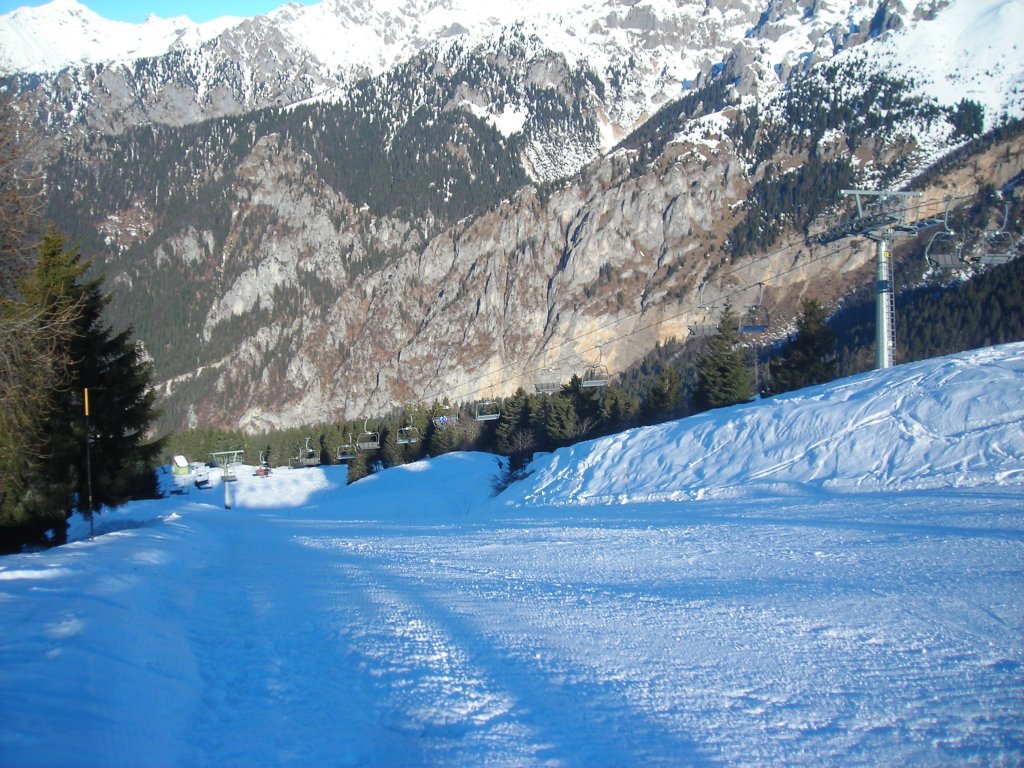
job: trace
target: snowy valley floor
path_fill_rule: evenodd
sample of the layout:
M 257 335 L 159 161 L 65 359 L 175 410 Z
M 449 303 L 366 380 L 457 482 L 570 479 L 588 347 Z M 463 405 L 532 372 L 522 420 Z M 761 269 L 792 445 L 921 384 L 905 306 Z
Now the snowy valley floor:
M 77 520 L 70 545 L 0 558 L 0 766 L 580 766 L 1020 766 L 1024 752 L 1024 343 L 903 366 L 768 400 L 595 440 L 535 459 L 530 477 L 492 498 L 495 457 L 461 452 L 380 472 L 348 487 L 343 467 L 277 471 L 268 479 L 242 473 L 225 510 L 222 487 L 106 511 L 91 542 Z
M 425 513 L 387 500 L 373 511 L 373 494 L 329 487 L 338 470 L 299 470 L 318 489 L 298 509 L 222 509 L 218 490 L 153 504 L 176 509 L 145 523 L 45 553 L 6 558 L 0 567 L 3 639 L 0 645 L 0 763 L 6 766 L 51 765 L 908 765 L 1019 764 L 1024 758 L 1024 494 L 1018 487 L 803 498 L 475 511 L 453 483 L 485 480 L 494 460 L 470 455 L 422 476 L 432 505 Z

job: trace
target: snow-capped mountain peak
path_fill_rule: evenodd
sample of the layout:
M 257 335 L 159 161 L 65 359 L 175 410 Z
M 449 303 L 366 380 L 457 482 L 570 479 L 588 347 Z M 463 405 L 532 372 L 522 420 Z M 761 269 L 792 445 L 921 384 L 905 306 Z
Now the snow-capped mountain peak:
M 235 17 L 225 17 L 200 24 L 192 21 L 186 16 L 164 19 L 152 14 L 140 25 L 106 19 L 75 0 L 52 0 L 47 4 L 37 7 L 22 7 L 0 17 L 0 72 L 35 72 L 54 71 L 69 66 L 103 62 L 126 61 L 160 55 L 184 45 L 197 45 L 214 38 L 243 19 Z

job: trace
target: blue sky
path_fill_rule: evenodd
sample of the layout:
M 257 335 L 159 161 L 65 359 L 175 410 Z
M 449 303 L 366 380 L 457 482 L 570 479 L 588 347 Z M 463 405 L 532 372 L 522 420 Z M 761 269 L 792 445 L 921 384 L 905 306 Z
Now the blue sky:
M 78 2 L 106 18 L 121 21 L 140 23 L 151 13 L 164 18 L 187 15 L 194 21 L 200 22 L 223 16 L 237 16 L 248 17 L 268 12 L 285 4 L 289 0 L 78 0 Z M 7 13 L 19 7 L 44 5 L 50 0 L 0 0 L 0 14 Z M 313 4 L 317 0 L 297 0 L 303 4 Z

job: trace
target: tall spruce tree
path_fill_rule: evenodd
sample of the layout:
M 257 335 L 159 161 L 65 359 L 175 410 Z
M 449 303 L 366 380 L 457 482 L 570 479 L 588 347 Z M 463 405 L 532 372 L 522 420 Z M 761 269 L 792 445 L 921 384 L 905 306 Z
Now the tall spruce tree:
M 571 396 L 564 393 L 560 393 L 548 398 L 548 407 L 545 417 L 545 436 L 550 446 L 555 447 L 560 447 L 572 444 L 579 435 L 579 422 Z
M 601 417 L 603 424 L 603 433 L 608 434 L 623 431 L 632 425 L 640 408 L 639 400 L 619 384 L 609 384 L 601 402 Z
M 722 407 L 750 401 L 754 394 L 751 376 L 747 368 L 743 353 L 739 346 L 738 321 L 730 306 L 726 308 L 719 322 L 717 333 L 709 339 L 706 350 L 697 363 L 698 384 L 696 394 L 697 406 L 706 409 Z
M 670 365 L 665 365 L 658 374 L 653 383 L 643 406 L 643 413 L 646 420 L 650 423 L 656 423 L 670 419 L 674 417 L 678 408 L 681 388 L 681 377 L 677 370 Z
M 524 467 L 531 457 L 537 446 L 537 441 L 533 423 L 533 405 L 530 397 L 521 386 L 503 403 L 501 417 L 495 431 L 495 439 L 498 450 L 510 457 L 509 467 L 511 471 L 516 471 Z
M 368 461 L 366 452 L 362 451 L 357 451 L 355 456 L 347 462 L 347 484 L 351 484 L 362 478 L 367 476 L 369 473 Z
M 63 386 L 53 391 L 38 450 L 41 457 L 24 500 L 36 515 L 52 520 L 57 517 L 56 500 L 60 498 L 59 515 L 63 519 L 76 509 L 89 519 L 101 506 L 117 506 L 133 498 L 157 495 L 154 467 L 161 445 L 149 440 L 149 431 L 156 417 L 151 386 L 151 368 L 140 346 L 132 341 L 130 330 L 116 333 L 101 318 L 109 299 L 101 293 L 102 279 L 86 277 L 91 264 L 81 258 L 77 247 L 68 247 L 64 237 L 51 228 L 39 245 L 35 267 L 19 287 L 24 303 L 44 324 L 70 304 L 79 308 L 66 350 L 67 369 Z M 55 525 L 55 536 L 59 541 L 67 527 Z M 88 390 L 88 419 L 84 391 Z
M 836 336 L 827 321 L 827 310 L 814 298 L 805 298 L 802 303 L 801 312 L 797 320 L 797 333 L 784 348 L 780 356 L 771 360 L 769 367 L 772 393 L 780 393 L 834 380 L 838 374 L 838 359 L 836 355 Z

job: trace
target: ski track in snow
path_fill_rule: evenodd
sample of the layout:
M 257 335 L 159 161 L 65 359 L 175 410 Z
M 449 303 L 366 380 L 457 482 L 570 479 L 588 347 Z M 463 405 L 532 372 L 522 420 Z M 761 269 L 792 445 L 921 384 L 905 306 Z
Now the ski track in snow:
M 1016 765 L 1024 762 L 1024 467 L 1020 378 L 1024 344 L 901 368 L 759 404 L 605 438 L 537 459 L 532 477 L 490 499 L 493 456 L 456 454 L 389 470 L 346 487 L 343 467 L 277 471 L 267 480 L 240 474 L 232 509 L 221 508 L 221 488 L 131 505 L 100 517 L 97 539 L 0 559 L 0 766 L 593 766 Z M 701 468 L 708 485 L 749 473 L 746 496 L 672 501 L 693 443 L 718 457 Z M 788 474 L 784 495 L 769 495 L 759 479 Z M 755 430 L 768 440 L 752 456 L 748 441 Z
M 450 512 L 421 519 L 385 507 L 351 518 L 341 490 L 329 509 L 227 510 L 189 501 L 167 531 L 149 525 L 70 545 L 70 560 L 57 551 L 24 557 L 0 584 L 34 584 L 66 594 L 39 604 L 51 617 L 7 617 L 0 659 L 8 733 L 0 737 L 0 761 L 7 765 L 52 765 L 52 731 L 29 748 L 33 726 L 70 727 L 58 741 L 76 748 L 60 756 L 63 765 L 805 765 L 948 765 L 1024 758 L 1022 722 L 1024 516 L 1019 488 L 867 494 L 824 500 L 748 500 L 494 511 L 484 516 Z M 79 704 L 54 720 L 53 708 L 64 694 Z M 90 568 L 104 547 L 120 567 Z M 32 627 L 45 635 L 43 657 L 33 655 Z M 47 670 L 72 680 L 45 685 Z M 6 593 L 5 610 L 26 603 Z

